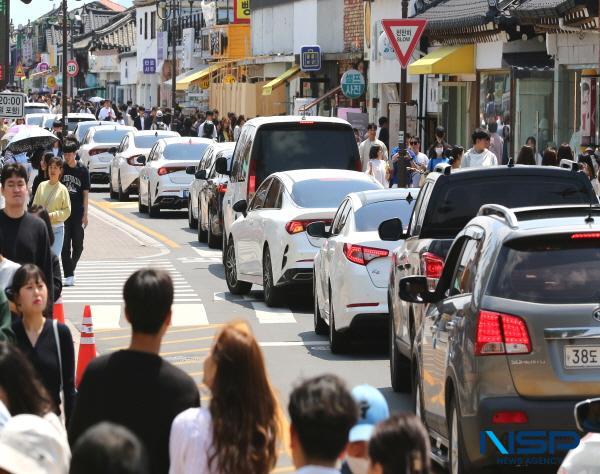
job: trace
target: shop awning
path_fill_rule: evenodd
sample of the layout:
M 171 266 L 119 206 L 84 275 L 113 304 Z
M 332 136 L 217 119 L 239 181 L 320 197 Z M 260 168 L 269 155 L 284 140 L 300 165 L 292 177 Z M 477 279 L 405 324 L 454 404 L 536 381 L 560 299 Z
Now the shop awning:
M 231 63 L 233 61 L 229 60 L 215 63 L 205 68 L 187 75 L 183 77 L 180 76 L 176 78 L 176 90 L 181 91 L 187 90 L 190 85 L 194 82 L 201 80 L 207 77 L 214 72 Z M 170 80 L 169 83 L 170 86 Z
M 269 82 L 262 87 L 262 95 L 271 95 L 273 90 L 281 85 L 287 80 L 291 78 L 297 74 L 300 70 L 300 66 L 296 65 L 287 70 L 282 74 Z
M 463 46 L 452 46 L 442 47 L 430 53 L 409 65 L 408 69 L 408 73 L 412 75 L 441 74 L 453 75 L 454 74 L 471 74 L 475 73 L 475 45 L 465 45 Z

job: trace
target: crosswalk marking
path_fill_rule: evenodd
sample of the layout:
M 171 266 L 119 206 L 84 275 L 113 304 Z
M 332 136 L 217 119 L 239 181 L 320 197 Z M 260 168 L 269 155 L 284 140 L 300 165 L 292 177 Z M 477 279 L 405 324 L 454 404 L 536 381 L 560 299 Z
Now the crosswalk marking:
M 292 313 L 288 309 L 282 308 L 269 308 L 265 303 L 259 302 L 253 302 L 252 305 L 255 311 L 258 320 L 260 324 L 274 324 L 295 323 L 297 322 Z
M 171 325 L 175 327 L 181 326 L 204 325 L 208 325 L 209 323 L 204 305 L 200 304 L 181 304 L 177 303 L 172 306 L 172 316 Z

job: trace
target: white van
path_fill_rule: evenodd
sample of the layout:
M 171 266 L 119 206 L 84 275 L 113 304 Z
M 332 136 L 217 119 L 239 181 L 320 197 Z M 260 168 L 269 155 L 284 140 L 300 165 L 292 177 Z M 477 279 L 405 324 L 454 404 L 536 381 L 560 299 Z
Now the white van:
M 232 161 L 231 170 L 227 169 L 227 159 L 219 158 L 216 162 L 217 173 L 230 175 L 230 180 L 223 202 L 223 247 L 225 250 L 231 224 L 238 217 L 232 206 L 240 200 L 246 200 L 248 203 L 263 180 L 273 173 L 283 171 L 320 168 L 362 171 L 360 158 L 352 127 L 347 121 L 341 119 L 325 117 L 276 116 L 255 118 L 246 122 L 236 145 Z

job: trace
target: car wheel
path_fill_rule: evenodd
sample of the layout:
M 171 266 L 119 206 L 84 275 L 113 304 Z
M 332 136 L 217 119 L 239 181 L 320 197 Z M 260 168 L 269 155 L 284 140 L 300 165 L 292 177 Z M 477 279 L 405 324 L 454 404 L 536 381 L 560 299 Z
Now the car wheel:
M 198 206 L 198 222 L 197 226 L 198 232 L 198 242 L 205 243 L 207 242 L 207 231 L 203 230 L 202 209 L 200 204 L 200 200 L 199 199 Z
M 342 334 L 338 332 L 335 326 L 335 317 L 334 313 L 332 297 L 330 288 L 329 307 L 329 337 L 330 349 L 332 353 L 337 354 L 344 353 L 347 349 L 347 342 L 346 335 Z
M 225 267 L 226 264 L 226 259 L 227 251 L 226 253 L 227 245 L 225 229 L 223 227 L 222 242 L 221 246 L 222 250 L 222 262 Z
M 263 278 L 264 300 L 267 306 L 272 307 L 281 305 L 283 289 L 276 286 L 273 280 L 272 266 L 269 248 L 266 246 L 263 255 Z
M 142 204 L 142 201 L 141 188 L 138 193 L 138 212 L 140 213 L 144 213 L 148 212 L 148 208 L 147 206 Z
M 450 474 L 463 474 L 467 472 L 466 467 L 466 454 L 462 440 L 461 435 L 458 410 L 454 398 L 451 398 L 449 409 L 448 425 L 449 441 L 449 470 Z
M 406 358 L 399 352 L 396 342 L 395 333 L 395 326 L 393 314 L 390 310 L 389 319 L 389 347 L 390 369 L 391 384 L 394 391 L 397 392 L 408 392 L 411 388 L 411 381 L 410 364 Z M 387 307 L 391 309 L 391 304 Z
M 225 270 L 226 282 L 231 294 L 246 294 L 250 292 L 252 284 L 248 282 L 240 281 L 237 278 L 237 272 L 235 250 L 233 239 L 230 238 L 228 244 L 226 251 L 226 257 Z
M 188 225 L 190 229 L 196 229 L 198 224 L 198 220 L 193 217 L 192 206 L 191 200 L 188 200 Z
M 328 331 L 328 327 L 326 323 L 323 319 L 320 312 L 315 278 L 313 278 L 313 290 L 314 308 L 313 312 L 314 326 L 314 330 L 317 335 L 327 335 Z
M 208 235 L 207 239 L 208 247 L 214 249 L 220 248 L 221 244 L 221 240 L 217 234 L 213 233 L 213 219 L 214 219 L 209 206 L 208 215 Z
M 110 199 L 116 199 L 117 197 L 117 193 L 114 191 L 112 183 L 112 172 L 109 172 L 109 193 Z
M 124 202 L 129 200 L 129 192 L 125 192 L 122 187 L 121 178 L 119 173 L 118 180 L 118 199 L 120 202 Z
M 149 217 L 154 218 L 159 217 L 160 215 L 160 207 L 158 206 L 152 206 L 150 190 L 150 188 L 148 188 L 148 209 Z

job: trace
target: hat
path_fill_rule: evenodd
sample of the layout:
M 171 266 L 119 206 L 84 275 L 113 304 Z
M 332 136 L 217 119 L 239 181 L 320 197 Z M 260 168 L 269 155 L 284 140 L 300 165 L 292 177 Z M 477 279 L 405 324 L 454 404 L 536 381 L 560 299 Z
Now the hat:
M 158 117 L 162 117 L 163 116 L 163 112 L 160 110 L 159 109 L 156 113 L 157 118 Z
M 366 384 L 357 386 L 352 389 L 352 395 L 360 410 L 360 416 L 357 424 L 349 431 L 349 442 L 364 441 L 369 441 L 376 424 L 388 418 L 390 414 L 387 403 L 380 391 L 369 385 Z
M 63 121 L 57 120 L 56 119 L 53 123 L 53 128 L 57 128 L 61 127 L 62 128 L 64 126 L 62 122 Z
M 36 415 L 22 414 L 11 418 L 0 432 L 0 468 L 14 474 L 68 474 L 70 458 L 70 451 L 65 435 L 57 430 L 49 421 Z

